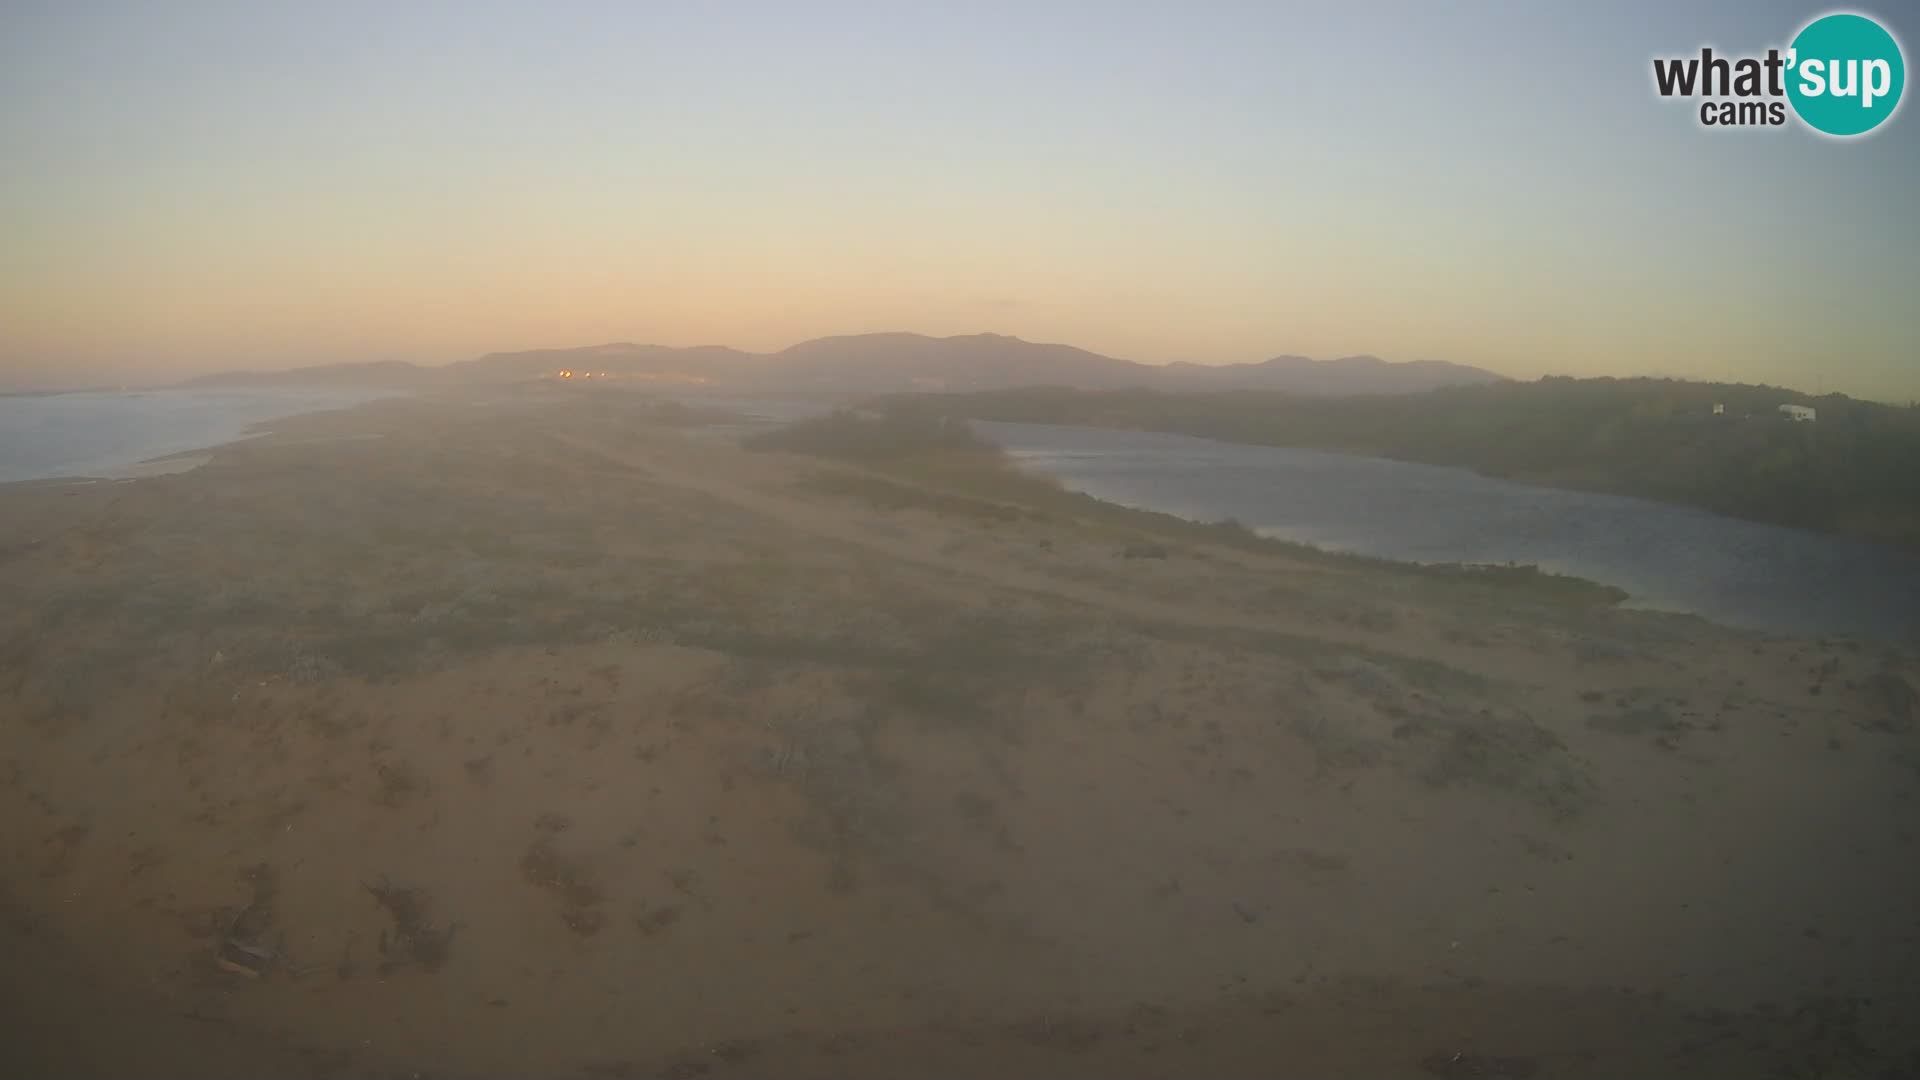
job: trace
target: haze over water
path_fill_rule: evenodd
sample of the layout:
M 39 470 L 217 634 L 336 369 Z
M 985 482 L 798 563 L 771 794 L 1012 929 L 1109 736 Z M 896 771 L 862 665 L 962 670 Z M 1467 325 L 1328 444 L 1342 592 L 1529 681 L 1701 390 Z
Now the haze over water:
M 158 457 L 208 448 L 240 438 L 255 424 L 290 415 L 356 404 L 384 394 L 349 390 L 287 389 L 243 390 L 165 389 L 148 391 L 94 391 L 59 394 L 0 397 L 0 483 L 47 478 L 93 476 Z

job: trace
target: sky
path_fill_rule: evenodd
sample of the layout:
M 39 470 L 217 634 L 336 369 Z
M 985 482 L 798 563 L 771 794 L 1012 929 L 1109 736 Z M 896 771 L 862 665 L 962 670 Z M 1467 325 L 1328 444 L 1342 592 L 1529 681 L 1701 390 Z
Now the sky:
M 1910 103 L 1869 138 L 1836 142 L 1800 127 L 1704 130 L 1694 106 L 1654 95 L 1653 56 L 1765 51 L 1828 7 L 1774 3 L 968 4 L 702 3 L 46 3 L 0 0 L 0 388 L 161 381 L 208 370 L 392 359 L 436 364 L 494 351 L 626 341 L 771 350 L 818 335 L 888 330 L 1011 334 L 1143 361 L 1247 362 L 1283 353 L 1450 360 L 1517 376 L 1654 374 L 1775 384 L 1899 401 L 1920 397 L 1920 115 Z M 1920 41 L 1920 5 L 1866 7 L 1908 45 Z

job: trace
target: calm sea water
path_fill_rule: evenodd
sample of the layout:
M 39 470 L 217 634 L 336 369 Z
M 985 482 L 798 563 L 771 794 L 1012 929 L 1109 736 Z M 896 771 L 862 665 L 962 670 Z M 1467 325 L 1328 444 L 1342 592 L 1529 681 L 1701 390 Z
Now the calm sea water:
M 1063 426 L 981 422 L 981 434 L 1003 445 L 1022 467 L 1054 476 L 1072 489 L 1113 502 L 1199 520 L 1236 519 L 1264 533 L 1328 548 L 1405 561 L 1531 564 L 1624 588 L 1635 606 L 1692 613 L 1723 623 L 1789 634 L 1846 635 L 1920 645 L 1920 555 L 1844 538 L 1751 522 L 1646 500 L 1533 487 L 1480 476 L 1465 470 L 1306 450 L 1240 445 L 1175 435 Z
M 295 414 L 348 406 L 385 395 L 362 391 L 299 389 L 228 390 L 169 389 L 125 392 L 92 391 L 50 395 L 0 397 L 0 482 L 93 475 L 156 457 L 215 446 L 240 438 L 256 423 Z

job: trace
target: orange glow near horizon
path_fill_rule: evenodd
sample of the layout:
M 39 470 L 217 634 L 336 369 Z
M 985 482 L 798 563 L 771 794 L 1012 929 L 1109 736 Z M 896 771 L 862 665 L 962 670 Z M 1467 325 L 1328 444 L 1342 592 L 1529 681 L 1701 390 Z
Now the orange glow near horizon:
M 1341 11 L 1221 13 L 1210 20 L 1116 10 L 1097 21 L 1038 18 L 1017 41 L 959 9 L 896 21 L 774 9 L 743 21 L 649 4 L 556 14 L 489 4 L 450 21 L 412 5 L 379 6 L 345 20 L 295 5 L 219 11 L 147 5 L 105 20 L 59 9 L 0 17 L 0 330 L 0 387 L 171 380 L 214 370 L 384 360 L 439 364 L 493 352 L 627 342 L 771 352 L 814 337 L 884 331 L 1006 334 L 1144 362 L 1249 362 L 1284 354 L 1450 360 L 1517 376 L 1662 374 L 1843 390 L 1901 400 L 1920 395 L 1920 326 L 1904 296 L 1920 273 L 1920 226 L 1906 213 L 1920 117 L 1855 146 L 1799 137 L 1714 138 L 1632 86 L 1649 50 L 1685 47 L 1698 31 L 1637 17 L 1608 39 L 1544 9 L 1485 14 L 1406 5 L 1385 21 Z M 1498 55 L 1504 78 L 1568 88 L 1565 100 L 1485 91 L 1480 68 L 1447 58 Z M 1412 103 L 1450 98 L 1490 110 L 1481 124 L 1451 125 Z

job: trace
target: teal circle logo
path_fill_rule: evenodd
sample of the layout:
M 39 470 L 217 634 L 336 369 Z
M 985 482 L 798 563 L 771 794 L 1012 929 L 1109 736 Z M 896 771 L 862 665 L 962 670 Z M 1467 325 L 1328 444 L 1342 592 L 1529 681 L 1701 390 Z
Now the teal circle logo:
M 1787 64 L 1787 95 L 1798 117 L 1817 131 L 1833 136 L 1846 137 L 1864 134 L 1876 128 L 1896 111 L 1904 88 L 1904 59 L 1898 43 L 1888 31 L 1872 19 L 1857 14 L 1839 13 L 1818 18 L 1801 30 L 1791 43 Z

